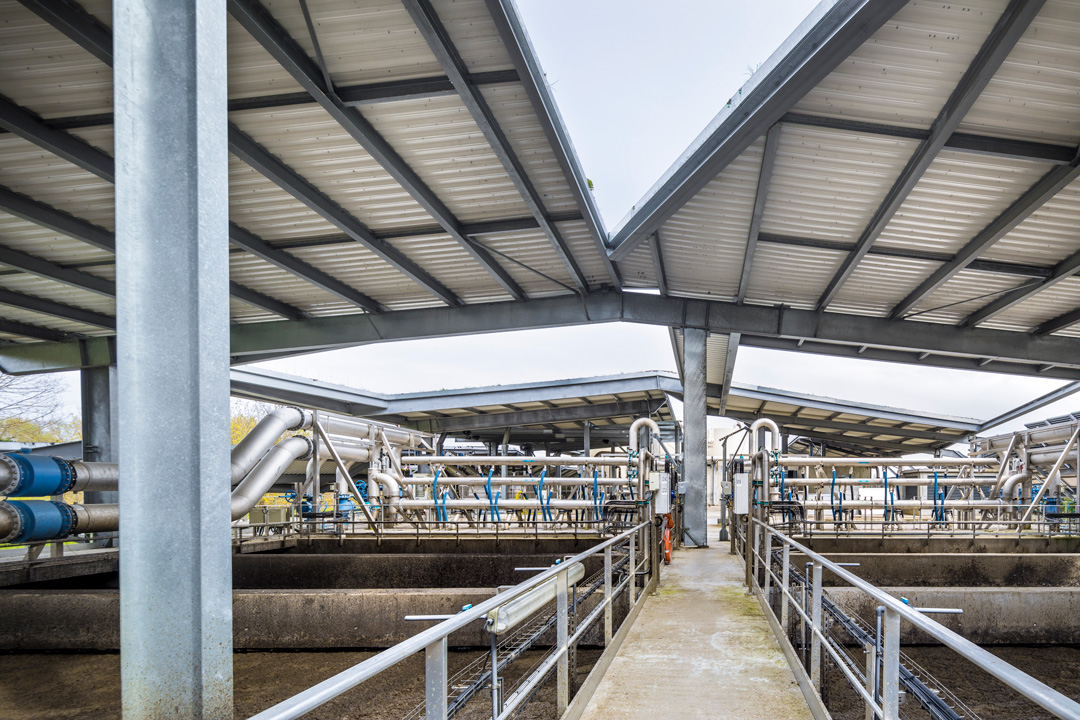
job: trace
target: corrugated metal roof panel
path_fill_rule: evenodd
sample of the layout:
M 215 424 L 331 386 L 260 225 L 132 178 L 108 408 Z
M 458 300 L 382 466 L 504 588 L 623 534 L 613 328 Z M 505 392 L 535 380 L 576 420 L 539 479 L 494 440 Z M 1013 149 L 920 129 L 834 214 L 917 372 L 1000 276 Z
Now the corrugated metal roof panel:
M 471 73 L 510 69 L 513 65 L 491 16 L 482 0 L 435 0 L 432 4 L 466 66 Z
M 976 235 L 1050 169 L 1048 164 L 1005 158 L 998 158 L 951 151 L 942 151 L 932 164 L 875 243 L 879 245 L 941 252 L 954 254 Z
M 795 106 L 796 112 L 913 127 L 928 128 L 954 89 L 1004 9 L 1005 0 L 970 0 L 960 3 L 923 2 L 916 0 L 907 5 Z
M 527 216 L 529 212 L 515 187 L 461 100 L 456 95 L 415 100 L 373 104 L 362 108 L 363 115 L 394 148 L 404 160 L 439 197 L 458 219 L 465 222 L 498 218 Z
M 658 288 L 658 274 L 653 257 L 651 243 L 655 240 L 651 238 L 636 247 L 622 260 L 617 264 L 624 283 L 627 287 L 638 288 Z
M 1017 278 L 1013 276 L 981 272 L 970 270 L 964 270 L 959 272 L 935 291 L 927 296 L 905 316 L 919 321 L 952 324 L 958 323 L 971 313 L 997 297 L 996 293 L 1008 290 L 1016 286 Z
M 113 258 L 112 254 L 108 252 L 22 219 L 0 212 L 0 245 L 61 264 L 79 263 Z
M 431 216 L 332 118 L 320 106 L 306 105 L 267 110 L 232 113 L 231 118 L 234 123 L 301 176 L 372 229 L 379 229 L 432 224 Z
M 992 246 L 981 256 L 989 259 L 1046 265 L 1051 266 L 1080 250 L 1080 180 L 1076 180 L 1043 205 L 1007 235 Z
M 1033 296 L 1001 313 L 980 326 L 982 327 L 1022 331 L 1027 331 L 1044 322 L 1080 306 L 1080 278 L 1072 277 L 1061 281 L 1041 291 Z
M 482 95 L 491 108 L 500 128 L 506 136 L 512 150 L 517 157 L 549 213 L 573 212 L 578 209 L 567 180 L 535 113 L 522 85 L 516 83 L 481 87 Z
M 729 335 L 709 333 L 706 339 L 706 383 L 719 385 L 723 384 L 729 345 Z
M 353 312 L 359 312 L 356 307 L 348 303 L 304 280 L 282 270 L 248 253 L 232 253 L 230 257 L 230 279 L 258 292 L 265 294 L 314 314 L 319 314 L 326 309 L 351 308 Z
M 573 282 L 563 263 L 552 249 L 544 233 L 539 230 L 532 230 L 509 233 L 502 233 L 480 236 L 479 241 L 485 246 L 504 254 L 514 260 L 509 260 L 505 257 L 496 256 L 496 260 L 506 269 L 527 294 L 532 297 L 556 294 L 565 294 L 572 291 Z M 550 280 L 540 276 L 538 272 L 554 279 Z M 531 270 L 523 267 L 517 263 L 527 265 Z
M 108 297 L 43 278 L 27 274 L 0 276 L 0 286 L 13 291 L 108 315 L 115 315 L 115 301 Z
M 829 308 L 833 311 L 884 317 L 915 287 L 939 267 L 939 263 L 930 261 L 874 255 L 866 255 L 856 267 L 847 282 L 843 284 Z
M 396 0 L 320 0 L 308 4 L 321 48 L 334 84 L 344 85 L 428 76 L 438 76 L 444 73 L 402 4 Z M 292 0 L 264 0 L 264 5 L 295 41 L 314 59 L 315 53 L 299 3 Z
M 113 229 L 113 185 L 12 134 L 2 134 L 0 138 L 0 185 L 108 229 Z
M 341 235 L 341 231 L 268 179 L 234 156 L 229 156 L 229 217 L 239 225 L 268 241 L 279 241 L 302 237 L 309 237 Z
M 584 220 L 566 221 L 555 224 L 590 285 L 610 284 L 611 280 L 606 270 L 594 237 Z
M 662 251 L 672 293 L 695 296 L 717 296 L 733 298 L 737 293 L 755 199 L 764 141 L 758 140 L 728 166 L 722 174 L 711 182 L 667 221 L 661 231 Z
M 790 125 L 786 125 L 781 132 L 776 163 L 762 220 L 762 233 L 852 242 L 858 238 L 916 147 L 915 141 Z
M 15 0 L 0 0 L 0 75 L 3 94 L 13 101 L 45 117 L 51 117 L 112 112 L 112 70 L 94 58 Z M 88 9 L 109 8 L 109 3 L 97 0 L 83 4 Z
M 1080 48 L 1080 3 L 1076 0 L 1049 0 L 960 125 L 961 131 L 1075 145 L 1080 143 Z
M 759 243 L 750 277 L 747 301 L 753 303 L 784 303 L 793 307 L 811 309 L 815 306 L 826 284 L 835 273 L 846 254 L 831 250 L 764 243 Z

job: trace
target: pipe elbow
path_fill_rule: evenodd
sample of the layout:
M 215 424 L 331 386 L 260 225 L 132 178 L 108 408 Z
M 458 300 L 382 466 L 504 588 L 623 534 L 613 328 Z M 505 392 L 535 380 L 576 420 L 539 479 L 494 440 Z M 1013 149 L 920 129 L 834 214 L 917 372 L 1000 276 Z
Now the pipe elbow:
M 653 419 L 646 417 L 642 417 L 635 420 L 631 425 L 629 431 L 629 445 L 631 450 L 638 450 L 638 432 L 642 426 L 648 426 L 653 433 L 660 435 L 660 430 L 659 426 Z
M 1021 472 L 1008 477 L 1003 484 L 1001 492 L 1003 497 L 1009 499 L 1013 498 L 1017 484 L 1023 484 L 1030 480 L 1029 474 L 1025 472 Z
M 768 418 L 759 418 L 751 424 L 750 429 L 751 437 L 759 428 L 766 427 L 771 431 L 772 445 L 772 449 L 775 453 L 780 451 L 780 432 L 779 427 L 776 422 Z

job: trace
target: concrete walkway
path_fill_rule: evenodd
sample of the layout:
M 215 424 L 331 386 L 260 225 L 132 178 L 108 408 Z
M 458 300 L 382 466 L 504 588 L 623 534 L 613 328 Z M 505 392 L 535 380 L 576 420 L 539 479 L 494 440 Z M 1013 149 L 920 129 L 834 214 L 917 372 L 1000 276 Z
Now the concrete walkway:
M 803 720 L 813 717 L 755 598 L 744 594 L 742 565 L 736 556 L 729 554 L 726 541 L 705 549 L 686 549 L 675 554 L 672 564 L 663 569 L 659 591 L 648 599 L 583 715 L 583 720 L 654 719 L 669 717 L 674 720 L 721 719 Z

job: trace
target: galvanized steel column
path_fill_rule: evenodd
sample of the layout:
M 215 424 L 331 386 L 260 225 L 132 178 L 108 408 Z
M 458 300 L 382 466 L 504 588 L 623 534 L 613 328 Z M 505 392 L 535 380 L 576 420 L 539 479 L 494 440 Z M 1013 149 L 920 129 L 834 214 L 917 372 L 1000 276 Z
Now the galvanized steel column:
M 81 369 L 81 405 L 83 446 L 82 459 L 89 462 L 118 462 L 117 400 L 116 366 L 99 367 Z M 115 491 L 86 491 L 83 500 L 85 504 L 119 503 L 119 493 Z M 116 532 L 94 533 L 94 547 L 111 547 L 117 545 Z
M 226 0 L 116 0 L 112 9 L 115 38 L 114 88 L 116 155 L 117 315 L 123 559 L 120 566 L 122 715 L 127 720 L 232 718 L 232 625 L 229 487 L 229 333 L 226 74 Z
M 708 545 L 706 467 L 707 443 L 706 390 L 706 331 L 699 329 L 686 328 L 684 332 L 683 353 L 684 383 L 684 399 L 683 416 L 685 437 L 684 441 L 683 478 L 686 482 L 686 489 L 683 520 L 685 535 L 690 544 L 704 546 Z

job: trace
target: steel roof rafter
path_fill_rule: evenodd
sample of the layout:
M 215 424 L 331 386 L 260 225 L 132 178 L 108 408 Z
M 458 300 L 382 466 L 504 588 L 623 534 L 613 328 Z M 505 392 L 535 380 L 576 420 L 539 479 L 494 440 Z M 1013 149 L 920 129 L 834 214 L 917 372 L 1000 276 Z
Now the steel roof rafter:
M 654 232 L 650 240 L 651 255 L 657 279 L 658 290 L 661 296 L 669 296 L 669 288 L 667 280 L 666 270 L 661 247 L 660 230 Z
M 558 229 L 551 220 L 540 196 L 479 89 L 470 79 L 465 64 L 437 13 L 428 0 L 403 0 L 404 5 L 469 112 L 524 201 L 573 279 L 579 290 L 588 292 L 588 282 Z
M 0 114 L 18 121 L 21 135 L 105 180 L 114 183 L 114 158 L 69 133 L 49 127 L 41 118 L 20 107 L 7 108 L 0 101 Z M 33 0 L 26 3 L 28 7 L 69 37 L 104 63 L 111 66 L 113 62 L 111 33 L 76 4 L 60 0 Z M 115 245 L 113 233 L 0 187 L 0 208 L 29 220 L 113 252 Z M 232 296 L 248 303 L 290 319 L 300 319 L 310 317 L 306 312 L 234 282 Z M 317 285 L 326 279 L 325 274 L 281 251 L 260 248 L 263 252 L 260 257 Z M 342 282 L 334 281 L 348 297 L 339 292 L 334 293 L 369 311 L 384 307 L 357 291 L 350 292 Z M 256 236 L 237 232 L 242 239 L 250 240 Z M 245 147 L 253 152 L 260 148 L 253 143 Z M 64 19 L 62 26 L 55 24 L 62 15 Z M 300 269 L 312 277 L 299 274 Z
M 518 300 L 526 299 L 524 291 L 486 249 L 472 242 L 462 231 L 462 224 L 396 151 L 355 108 L 348 106 L 337 97 L 333 88 L 328 88 L 317 65 L 258 0 L 229 0 L 228 8 L 231 15 L 355 141 L 439 223 L 511 296 Z M 394 265 L 451 305 L 461 304 L 461 300 L 425 272 L 405 271 L 399 259 Z M 376 241 L 374 234 L 364 228 L 371 241 Z
M 0 263 L 27 273 L 109 297 L 115 297 L 115 284 L 111 281 L 39 258 L 5 246 L 0 246 Z
M 1008 292 L 968 315 L 959 325 L 964 326 L 970 326 L 977 325 L 1026 300 L 1040 292 L 1080 272 L 1080 250 L 1060 262 L 1052 268 L 1050 276 L 1039 283 L 1030 283 L 1022 285 Z
M 1033 335 L 1040 336 L 1049 335 L 1072 326 L 1080 322 L 1080 307 L 1078 307 L 1044 322 L 1039 325 L 1031 331 Z
M 0 332 L 17 335 L 24 337 L 47 342 L 67 342 L 80 336 L 65 332 L 17 321 L 0 318 Z
M 9 290 L 4 288 L 0 288 L 0 304 L 8 305 L 26 310 L 108 330 L 116 330 L 115 318 L 104 314 L 46 299 Z
M 1008 138 L 954 132 L 946 141 L 944 149 L 994 157 L 1047 162 L 1055 164 L 1066 164 L 1072 160 L 1074 150 L 1068 146 Z M 838 130 L 862 135 L 866 134 L 917 140 L 926 140 L 930 135 L 930 130 L 868 122 L 839 117 L 816 116 L 799 113 L 787 113 L 781 118 L 780 123 Z
M 748 289 L 750 276 L 759 235 L 765 205 L 768 194 L 777 155 L 781 125 L 776 122 L 766 133 L 751 219 L 736 298 L 736 302 L 743 303 Z
M 871 246 L 886 228 L 951 136 L 1043 6 L 1045 0 L 1011 0 L 959 82 L 931 125 L 928 137 L 921 141 L 859 237 L 854 248 L 828 283 L 817 304 L 818 309 L 824 310 L 833 300 Z
M 1068 164 L 1055 167 L 1048 172 L 961 249 L 952 259 L 943 265 L 892 309 L 889 314 L 890 319 L 900 318 L 915 307 L 926 297 L 971 263 L 974 259 L 1010 232 L 1073 181 L 1080 177 L 1080 148 L 1078 148 L 1072 161 Z
M 599 256 L 615 288 L 622 287 L 622 277 L 615 263 L 609 256 L 607 248 L 607 234 L 586 177 L 579 163 L 535 54 L 529 46 L 528 38 L 511 0 L 485 0 L 486 6 L 492 17 L 503 44 L 509 55 L 541 126 L 593 237 Z
M 722 412 L 725 411 L 729 399 L 737 356 L 738 351 L 742 336 L 741 333 L 731 333 L 728 337 L 728 343 L 722 380 L 720 395 L 720 408 Z

